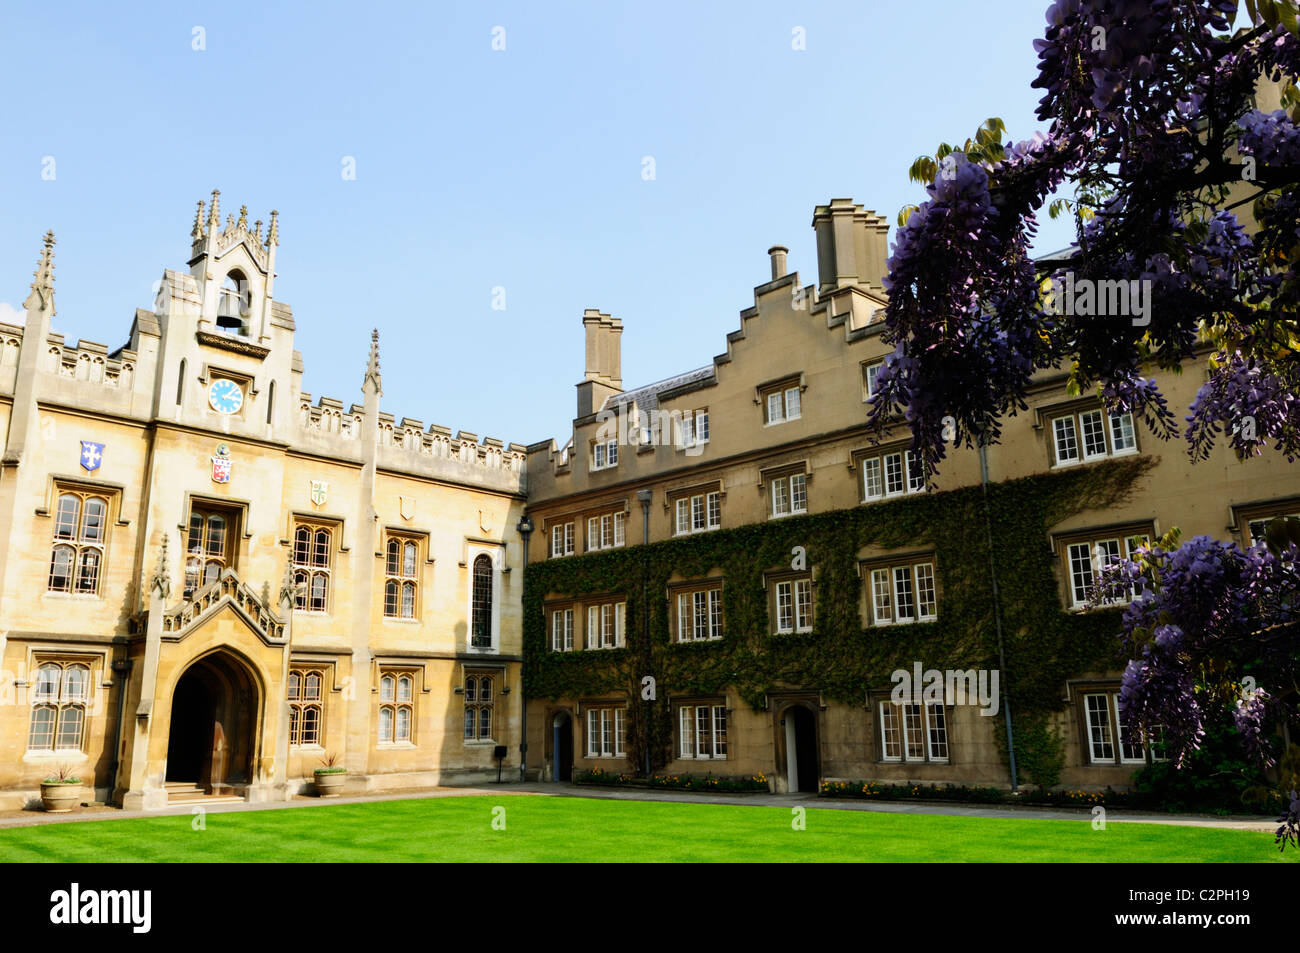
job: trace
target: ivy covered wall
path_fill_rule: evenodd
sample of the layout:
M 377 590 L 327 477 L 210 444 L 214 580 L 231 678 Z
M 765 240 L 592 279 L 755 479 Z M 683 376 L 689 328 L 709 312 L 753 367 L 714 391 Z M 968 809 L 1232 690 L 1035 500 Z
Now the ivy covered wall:
M 889 687 L 889 673 L 921 660 L 927 668 L 998 668 L 997 646 L 983 490 L 979 486 L 894 499 L 850 509 L 718 530 L 652 544 L 534 563 L 525 571 L 524 690 L 527 698 L 575 698 L 618 694 L 629 698 L 628 751 L 631 764 L 641 765 L 648 744 L 654 769 L 670 760 L 672 729 L 666 696 L 719 694 L 730 686 L 754 710 L 763 710 L 768 691 L 786 688 L 818 690 L 829 700 L 861 705 L 869 688 Z M 1018 720 L 1059 709 L 1064 681 L 1086 670 L 1119 670 L 1125 663 L 1117 641 L 1119 609 L 1068 612 L 1063 606 L 1048 529 L 1084 509 L 1103 510 L 1124 500 L 1133 484 L 1155 462 L 1146 456 L 989 485 L 987 494 L 993 537 L 993 560 L 1001 595 L 1006 660 L 1000 684 Z M 864 625 L 859 553 L 866 547 L 934 551 L 939 610 L 935 622 L 883 627 Z M 626 648 L 551 652 L 544 601 L 621 593 L 627 599 Z M 716 642 L 679 644 L 670 641 L 669 579 L 698 580 L 713 571 L 722 573 L 724 637 Z M 795 546 L 803 546 L 814 575 L 814 627 L 808 634 L 772 635 L 763 572 L 789 569 Z M 654 676 L 659 703 L 647 704 L 641 697 L 642 677 Z M 640 513 L 629 514 L 629 538 L 635 538 Z

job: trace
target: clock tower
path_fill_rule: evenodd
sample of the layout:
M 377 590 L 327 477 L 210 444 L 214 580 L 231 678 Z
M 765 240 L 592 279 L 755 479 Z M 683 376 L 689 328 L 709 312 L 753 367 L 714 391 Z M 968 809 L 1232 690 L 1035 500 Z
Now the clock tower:
M 250 223 L 247 205 L 222 219 L 220 191 L 213 191 L 210 201 L 199 200 L 191 231 L 191 250 L 187 271 L 166 270 L 158 283 L 154 314 L 137 313 L 137 322 L 156 323 L 162 368 L 155 381 L 154 410 L 159 419 L 229 434 L 274 440 L 286 433 L 293 420 L 293 393 L 301 367 L 293 348 L 294 323 L 290 306 L 274 299 L 275 265 L 280 226 L 278 211 Z

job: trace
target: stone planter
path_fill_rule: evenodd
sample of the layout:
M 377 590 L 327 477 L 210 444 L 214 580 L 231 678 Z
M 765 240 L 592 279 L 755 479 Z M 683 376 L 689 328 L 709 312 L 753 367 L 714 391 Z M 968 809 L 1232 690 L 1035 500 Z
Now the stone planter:
M 81 792 L 81 783 L 67 783 L 59 782 L 51 783 L 41 782 L 41 799 L 44 810 L 49 813 L 70 813 L 80 800 Z
M 318 797 L 339 797 L 346 780 L 346 772 L 326 772 L 318 771 L 313 774 Z

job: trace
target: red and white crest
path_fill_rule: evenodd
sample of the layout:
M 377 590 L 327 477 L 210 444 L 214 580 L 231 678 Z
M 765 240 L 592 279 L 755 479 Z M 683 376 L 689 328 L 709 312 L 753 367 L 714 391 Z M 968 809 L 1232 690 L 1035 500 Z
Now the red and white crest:
M 212 470 L 212 482 L 220 484 L 225 484 L 229 482 L 232 468 L 232 461 L 226 444 L 221 444 L 216 449 L 216 454 L 211 458 Z

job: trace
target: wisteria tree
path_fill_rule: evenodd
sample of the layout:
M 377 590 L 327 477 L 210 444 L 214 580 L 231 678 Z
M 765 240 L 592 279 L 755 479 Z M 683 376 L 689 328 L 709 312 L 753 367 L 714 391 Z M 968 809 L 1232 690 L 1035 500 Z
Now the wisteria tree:
M 949 446 L 998 441 L 1002 417 L 1027 409 L 1026 390 L 1038 370 L 1066 367 L 1078 392 L 1096 391 L 1112 412 L 1131 412 L 1159 437 L 1184 439 L 1192 459 L 1205 459 L 1218 438 L 1242 458 L 1270 450 L 1293 462 L 1300 456 L 1300 262 L 1300 31 L 1293 0 L 1201 0 L 1058 0 L 1049 7 L 1034 86 L 1044 91 L 1037 114 L 1048 130 L 1016 144 L 1003 143 L 1001 121 L 987 120 L 973 139 L 916 161 L 912 176 L 928 183 L 926 201 L 904 210 L 888 270 L 884 339 L 896 347 L 879 376 L 869 419 L 881 434 L 901 412 L 912 430 L 914 450 L 931 473 L 937 471 Z M 1270 543 L 1245 550 L 1201 536 L 1171 549 L 1171 539 L 1109 583 L 1139 590 L 1123 620 L 1132 659 L 1122 690 L 1126 707 L 1139 731 L 1161 726 L 1173 758 L 1180 760 L 1201 741 L 1208 699 L 1232 696 L 1242 737 L 1265 760 L 1275 757 L 1262 738 L 1265 723 L 1294 730 L 1300 693 L 1300 590 L 1296 576 L 1300 537 L 1283 525 Z M 1178 371 L 1206 341 L 1213 348 L 1208 379 L 1181 421 L 1157 386 L 1158 373 Z M 1077 241 L 1069 253 L 1036 260 L 1029 251 L 1042 211 L 1074 216 Z M 1112 297 L 1077 309 L 1061 299 L 1078 287 L 1108 288 Z M 1300 834 L 1300 801 L 1293 796 L 1278 837 L 1283 846 Z M 1128 290 L 1146 296 L 1142 309 L 1116 306 Z

